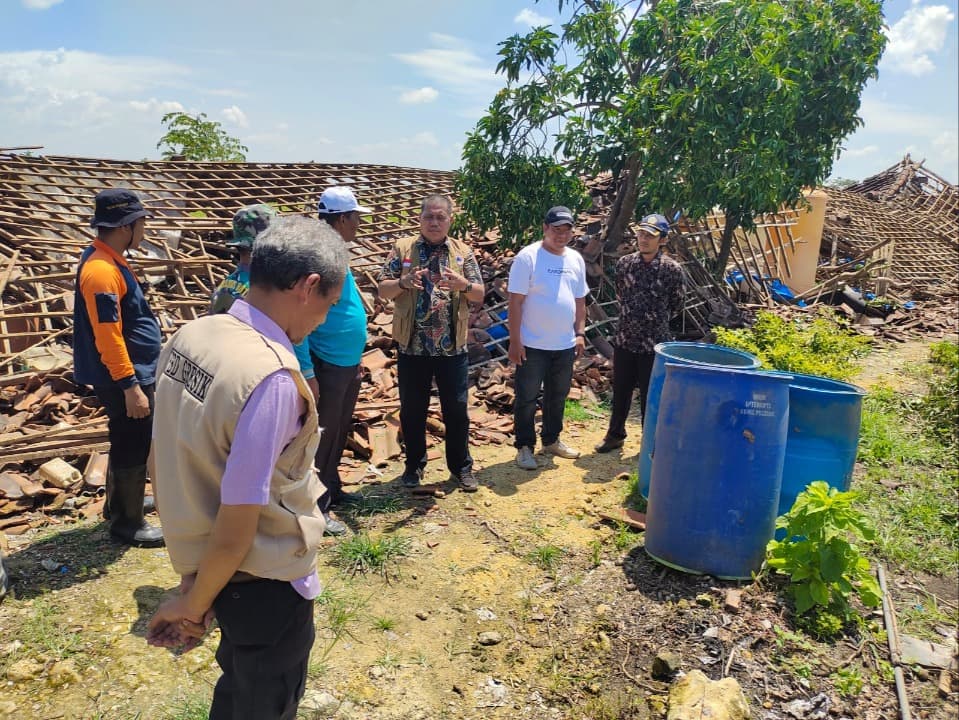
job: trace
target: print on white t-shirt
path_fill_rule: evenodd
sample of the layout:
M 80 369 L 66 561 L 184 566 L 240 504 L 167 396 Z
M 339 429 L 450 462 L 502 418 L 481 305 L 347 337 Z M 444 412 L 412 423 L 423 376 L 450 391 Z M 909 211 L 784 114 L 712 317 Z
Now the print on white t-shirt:
M 587 296 L 588 290 L 584 261 L 580 253 L 571 248 L 565 248 L 563 255 L 555 255 L 544 249 L 540 240 L 524 248 L 514 258 L 509 275 L 508 292 L 526 295 L 522 309 L 521 336 L 524 346 L 544 350 L 564 350 L 575 346 L 575 300 Z

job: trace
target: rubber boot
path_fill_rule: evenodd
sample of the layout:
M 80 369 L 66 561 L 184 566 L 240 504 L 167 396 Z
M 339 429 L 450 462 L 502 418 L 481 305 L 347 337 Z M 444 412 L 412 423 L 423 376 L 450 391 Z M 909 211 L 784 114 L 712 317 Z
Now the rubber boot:
M 112 471 L 112 482 L 108 482 L 107 502 L 111 517 L 110 534 L 127 544 L 139 547 L 161 547 L 164 543 L 162 529 L 151 525 L 145 521 L 143 512 L 144 494 L 146 479 L 146 465 L 129 468 L 117 468 Z
M 112 467 L 108 465 L 106 475 L 105 494 L 105 502 L 102 511 L 102 516 L 104 520 L 110 520 L 110 501 L 111 487 L 113 482 L 112 471 Z M 144 495 L 143 508 L 144 515 L 156 510 L 154 495 Z

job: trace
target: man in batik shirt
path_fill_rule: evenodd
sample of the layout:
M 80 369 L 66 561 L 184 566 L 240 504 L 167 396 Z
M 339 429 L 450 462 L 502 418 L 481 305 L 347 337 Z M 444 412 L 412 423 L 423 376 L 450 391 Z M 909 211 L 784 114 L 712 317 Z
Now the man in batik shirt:
M 468 245 L 448 235 L 452 219 L 452 203 L 447 196 L 435 195 L 424 199 L 420 219 L 420 236 L 397 240 L 379 276 L 378 293 L 383 300 L 394 300 L 393 337 L 399 346 L 398 381 L 401 405 L 400 418 L 406 453 L 402 483 L 411 488 L 420 484 L 426 464 L 426 421 L 433 379 L 437 384 L 445 429 L 446 462 L 452 478 L 464 491 L 471 492 L 478 488 L 478 481 L 472 469 L 473 462 L 468 449 L 469 421 L 467 410 L 468 386 L 467 334 L 470 302 L 482 302 L 485 290 L 477 261 Z
M 630 409 L 634 390 L 638 387 L 640 392 L 640 415 L 643 419 L 654 358 L 654 345 L 672 339 L 668 322 L 683 309 L 684 288 L 682 268 L 676 261 L 663 255 L 661 248 L 669 229 L 669 223 L 663 215 L 654 214 L 644 217 L 639 226 L 637 252 L 620 257 L 615 270 L 615 284 L 620 306 L 619 325 L 614 340 L 612 413 L 605 439 L 595 447 L 596 452 L 603 453 L 622 447 L 626 437 L 625 422 Z

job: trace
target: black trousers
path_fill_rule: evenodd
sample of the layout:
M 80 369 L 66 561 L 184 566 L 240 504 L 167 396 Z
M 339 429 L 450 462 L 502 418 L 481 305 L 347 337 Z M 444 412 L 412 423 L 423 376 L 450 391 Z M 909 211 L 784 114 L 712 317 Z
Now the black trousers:
M 144 418 L 134 419 L 127 415 L 125 398 L 123 390 L 116 386 L 95 386 L 94 392 L 105 410 L 108 418 L 109 462 L 113 469 L 124 469 L 146 465 L 151 446 L 155 386 L 151 385 L 141 385 L 141 389 L 147 397 L 150 405 L 150 414 Z
M 323 429 L 315 458 L 315 465 L 326 491 L 319 501 L 321 511 L 326 512 L 339 501 L 342 485 L 338 468 L 347 439 L 352 427 L 352 419 L 361 383 L 358 365 L 344 367 L 331 364 L 312 356 L 319 392 L 317 407 L 319 426 Z
M 426 421 L 433 379 L 438 389 L 445 430 L 446 461 L 449 470 L 456 478 L 464 471 L 472 468 L 473 461 L 468 450 L 469 421 L 467 409 L 468 391 L 468 355 L 464 353 L 453 356 L 417 356 L 399 353 L 398 360 L 398 382 L 401 406 L 400 418 L 406 453 L 405 467 L 407 472 L 413 472 L 426 465 Z
M 535 449 L 535 431 L 534 422 L 537 397 L 542 387 L 542 416 L 541 437 L 543 446 L 550 445 L 558 440 L 563 428 L 565 402 L 571 387 L 575 354 L 575 348 L 553 351 L 525 347 L 526 360 L 516 368 L 515 379 L 514 422 L 515 448 L 528 447 Z
M 630 409 L 634 390 L 638 387 L 640 395 L 640 417 L 644 418 L 646 401 L 648 394 L 651 373 L 655 358 L 655 353 L 636 353 L 620 347 L 614 347 L 612 408 L 607 437 L 621 440 L 626 437 L 625 423 Z
M 227 584 L 214 601 L 214 608 L 221 633 L 221 640 L 215 657 L 223 672 L 215 686 L 209 718 L 213 720 L 294 720 L 300 700 L 304 693 L 310 652 L 315 636 L 312 601 L 301 597 L 289 582 L 263 579 L 249 582 Z

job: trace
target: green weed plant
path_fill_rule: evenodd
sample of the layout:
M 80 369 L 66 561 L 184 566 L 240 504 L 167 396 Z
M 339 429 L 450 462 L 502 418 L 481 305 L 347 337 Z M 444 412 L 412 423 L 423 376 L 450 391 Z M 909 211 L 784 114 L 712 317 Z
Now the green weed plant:
M 823 376 L 839 380 L 847 380 L 853 377 L 857 369 L 856 360 L 869 352 L 870 340 L 850 330 L 848 323 L 829 308 L 821 308 L 811 320 L 798 319 L 788 320 L 767 311 L 759 311 L 754 325 L 750 328 L 738 329 L 716 328 L 716 344 L 750 352 L 757 357 L 764 368 Z
M 790 577 L 789 591 L 794 600 L 797 616 L 811 615 L 805 620 L 818 636 L 838 635 L 845 623 L 856 617 L 848 601 L 854 593 L 867 607 L 876 607 L 882 602 L 878 583 L 871 573 L 869 562 L 860 552 L 855 540 L 872 540 L 875 532 L 864 516 L 853 505 L 856 495 L 850 492 L 842 492 L 821 481 L 816 481 L 800 494 L 789 512 L 777 520 L 777 529 L 785 530 L 785 537 L 782 541 L 772 540 L 767 546 L 766 564 L 778 573 Z
M 930 352 L 930 361 L 933 366 L 933 374 L 929 382 L 928 390 L 921 403 L 920 410 L 928 431 L 939 440 L 954 446 L 959 440 L 959 346 L 956 342 L 944 341 L 932 345 Z
M 388 570 L 403 557 L 409 554 L 410 542 L 408 538 L 396 536 L 382 536 L 376 537 L 363 533 L 349 538 L 338 543 L 333 550 L 333 559 L 336 564 L 348 570 L 353 574 L 357 573 L 378 572 L 388 579 Z

